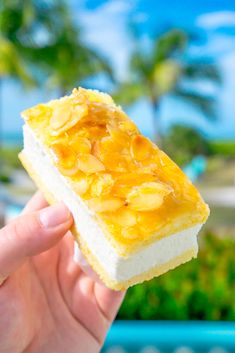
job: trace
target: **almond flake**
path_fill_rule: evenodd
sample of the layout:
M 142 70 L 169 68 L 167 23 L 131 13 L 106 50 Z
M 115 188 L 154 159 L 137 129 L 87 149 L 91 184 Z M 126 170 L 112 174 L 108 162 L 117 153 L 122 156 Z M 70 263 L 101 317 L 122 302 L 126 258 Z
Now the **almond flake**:
M 121 207 L 122 207 L 124 202 L 121 200 L 117 198 L 108 197 L 106 198 L 102 198 L 98 197 L 100 198 L 95 198 L 88 200 L 88 204 L 89 206 L 93 211 L 102 213 L 103 212 L 113 212 L 117 210 Z
M 121 231 L 122 236 L 126 239 L 133 240 L 138 239 L 140 237 L 140 233 L 139 229 L 133 226 L 134 227 L 124 227 Z
M 162 183 L 154 182 L 148 182 L 133 188 L 131 192 L 127 196 L 127 202 L 129 207 L 134 210 L 139 211 L 150 211 L 158 209 L 163 203 L 164 199 L 168 194 L 172 192 L 172 189 L 167 185 Z
M 77 163 L 79 170 L 87 174 L 90 174 L 102 171 L 106 170 L 105 169 L 104 165 L 94 156 L 90 154 L 79 154 Z
M 88 188 L 89 188 L 89 184 L 87 179 L 83 178 L 79 178 L 81 179 L 76 179 L 75 181 L 71 183 L 72 185 L 72 187 L 73 191 L 79 195 L 82 195 L 87 192 Z
M 50 146 L 50 150 L 52 154 L 52 156 L 55 161 L 57 165 L 59 165 L 64 168 L 73 168 L 76 162 L 76 155 L 74 151 L 66 145 L 60 142 L 55 142 Z
M 91 188 L 91 194 L 93 197 L 97 197 L 102 195 L 106 195 L 110 193 L 111 190 L 114 183 L 113 179 L 111 175 L 107 173 L 103 173 L 103 174 L 98 175 L 92 183 Z
M 153 146 L 150 140 L 141 135 L 137 135 L 133 137 L 131 142 L 130 151 L 131 155 L 135 160 L 140 161 L 150 158 L 150 157 L 153 152 Z
M 111 220 L 116 224 L 117 224 L 123 227 L 129 227 L 134 226 L 137 222 L 136 213 L 133 211 L 129 209 L 126 208 L 128 207 L 123 207 L 118 210 L 112 215 L 110 215 Z
M 106 127 L 108 131 L 110 136 L 115 143 L 117 143 L 122 146 L 126 146 L 128 142 L 128 135 L 124 132 L 116 127 L 109 124 L 108 123 Z
M 72 102 L 68 102 L 67 104 L 64 103 L 56 107 L 50 120 L 51 135 L 56 136 L 57 136 L 68 130 L 78 123 L 83 117 L 87 115 L 88 110 L 86 105 L 79 105 L 73 106 L 71 107 Z
M 132 135 L 138 133 L 139 133 L 138 129 L 134 123 L 135 122 L 133 122 L 127 117 L 126 117 L 125 113 L 122 112 L 125 118 L 123 119 L 125 120 L 119 121 L 118 125 L 121 130 L 127 133 L 129 134 L 127 135 Z
M 75 138 L 71 138 L 68 143 L 71 148 L 78 153 L 83 153 L 87 154 L 91 152 L 91 143 L 88 138 L 84 137 L 76 136 L 73 137 Z

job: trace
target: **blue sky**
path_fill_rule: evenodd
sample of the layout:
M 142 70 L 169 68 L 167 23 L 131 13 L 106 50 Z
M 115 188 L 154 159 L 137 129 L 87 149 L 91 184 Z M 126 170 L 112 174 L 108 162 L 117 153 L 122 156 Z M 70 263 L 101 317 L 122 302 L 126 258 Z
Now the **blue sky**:
M 218 100 L 218 120 L 215 124 L 206 122 L 200 114 L 172 99 L 164 99 L 161 109 L 161 122 L 164 129 L 177 122 L 188 123 L 199 128 L 210 138 L 220 138 L 235 139 L 235 0 L 200 0 L 196 1 L 190 0 L 179 1 L 173 0 L 156 1 L 152 0 L 138 0 L 134 1 L 116 0 L 103 1 L 99 0 L 70 0 L 74 18 L 83 28 L 84 40 L 109 58 L 116 70 L 117 74 L 120 79 L 124 78 L 128 75 L 127 64 L 133 46 L 128 31 L 128 25 L 131 21 L 136 23 L 144 40 L 149 41 L 158 31 L 167 26 L 178 26 L 204 34 L 204 41 L 198 45 L 191 48 L 191 56 L 203 55 L 212 57 L 221 70 L 223 77 L 223 84 L 217 92 Z M 4 132 L 20 132 L 22 122 L 19 118 L 19 112 L 23 109 L 41 101 L 45 101 L 54 96 L 53 93 L 35 91 L 31 92 L 24 92 L 21 87 L 9 80 L 3 83 L 3 90 L 2 94 L 4 122 Z M 142 100 L 129 110 L 130 115 L 137 123 L 145 134 L 151 136 L 152 127 L 151 112 L 146 101 Z M 207 92 L 211 87 L 199 87 Z

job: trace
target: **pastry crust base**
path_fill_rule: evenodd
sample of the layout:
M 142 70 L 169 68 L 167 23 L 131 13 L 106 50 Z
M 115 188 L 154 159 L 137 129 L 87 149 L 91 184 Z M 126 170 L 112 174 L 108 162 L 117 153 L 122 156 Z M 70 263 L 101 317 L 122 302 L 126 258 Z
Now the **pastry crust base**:
M 122 282 L 118 282 L 112 279 L 105 270 L 97 259 L 92 253 L 85 242 L 80 235 L 75 226 L 73 226 L 72 230 L 71 228 L 72 233 L 77 241 L 82 252 L 91 266 L 98 274 L 106 286 L 114 290 L 124 290 L 131 286 L 144 281 L 149 280 L 166 272 L 188 261 L 197 256 L 197 249 L 195 248 L 190 249 L 183 253 L 179 256 L 159 266 L 152 268 L 145 272 L 135 276 L 126 281 Z M 49 204 L 53 204 L 56 203 L 56 196 L 50 192 L 45 184 L 41 179 L 39 174 L 35 172 L 30 162 L 24 152 L 23 150 L 19 155 L 19 158 L 24 167 L 37 186 L 43 193 L 45 197 Z

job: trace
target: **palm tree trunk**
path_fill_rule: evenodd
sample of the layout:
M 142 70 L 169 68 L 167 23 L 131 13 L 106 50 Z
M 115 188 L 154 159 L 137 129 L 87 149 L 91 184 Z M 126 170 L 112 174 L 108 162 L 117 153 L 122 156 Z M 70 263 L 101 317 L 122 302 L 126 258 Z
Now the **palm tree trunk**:
M 156 141 L 159 147 L 161 147 L 163 142 L 163 137 L 161 131 L 160 121 L 159 110 L 159 100 L 152 96 L 150 101 L 152 109 L 153 126 L 154 132 L 154 138 Z

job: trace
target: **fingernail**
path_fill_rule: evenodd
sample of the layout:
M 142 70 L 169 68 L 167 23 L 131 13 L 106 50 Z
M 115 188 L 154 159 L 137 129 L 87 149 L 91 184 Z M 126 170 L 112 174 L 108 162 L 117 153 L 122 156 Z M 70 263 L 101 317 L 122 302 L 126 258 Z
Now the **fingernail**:
M 41 224 L 46 228 L 50 228 L 55 227 L 68 221 L 69 221 L 70 217 L 71 217 L 70 213 L 68 209 L 63 203 L 60 203 L 46 208 L 40 211 L 40 215 L 39 216 Z

